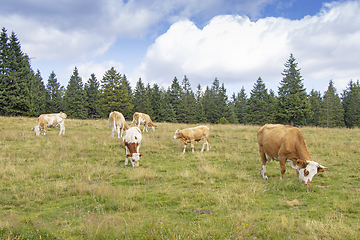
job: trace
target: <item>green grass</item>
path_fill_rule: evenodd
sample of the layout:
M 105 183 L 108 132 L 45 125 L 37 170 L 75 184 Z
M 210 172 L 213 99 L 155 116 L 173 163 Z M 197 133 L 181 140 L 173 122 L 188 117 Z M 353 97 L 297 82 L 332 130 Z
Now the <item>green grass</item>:
M 264 181 L 260 175 L 261 163 L 257 148 L 256 132 L 259 127 L 238 125 L 210 125 L 210 152 L 199 153 L 203 142 L 195 144 L 195 151 L 193 155 L 189 145 L 185 154 L 181 154 L 184 145 L 181 141 L 172 139 L 175 130 L 196 125 L 159 123 L 155 132 L 144 133 L 141 148 L 140 168 L 124 166 L 125 154 L 121 140 L 112 137 L 107 120 L 80 120 L 66 119 L 66 136 L 58 136 L 59 129 L 50 129 L 46 136 L 35 137 L 30 128 L 35 125 L 36 118 L 0 117 L 0 239 L 289 239 L 356 239 L 360 237 L 360 161 L 360 129 L 343 129 L 301 128 L 313 159 L 328 168 L 326 172 L 314 177 L 311 187 L 304 186 L 297 178 L 295 171 L 288 165 L 283 181 L 279 181 L 280 169 L 278 162 L 272 162 L 267 165 L 268 181 Z M 212 210 L 201 215 L 199 210 Z

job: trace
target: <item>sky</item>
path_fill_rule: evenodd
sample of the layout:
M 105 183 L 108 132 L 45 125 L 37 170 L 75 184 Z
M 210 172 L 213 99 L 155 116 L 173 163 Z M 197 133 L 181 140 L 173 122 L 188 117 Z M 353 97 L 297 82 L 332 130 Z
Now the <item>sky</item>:
M 313 89 L 324 94 L 332 80 L 339 95 L 346 88 L 351 80 L 357 81 L 360 77 L 360 0 L 353 1 L 345 0 L 332 1 L 310 0 L 75 0 L 3 0 L 0 9 L 0 27 L 16 34 L 23 50 L 31 59 L 31 67 L 35 72 L 39 69 L 45 85 L 52 71 L 54 72 L 60 84 L 66 87 L 76 66 L 84 84 L 93 72 L 100 82 L 106 71 L 113 67 L 120 73 L 126 75 L 133 90 L 140 77 L 145 84 L 156 84 L 167 89 L 176 76 L 180 83 L 186 75 L 194 92 L 199 83 L 204 88 L 211 85 L 216 77 L 224 85 L 229 96 L 239 93 L 244 86 L 248 96 L 260 76 L 267 88 L 277 93 L 286 62 L 293 53 L 303 78 L 304 86 L 308 93 Z

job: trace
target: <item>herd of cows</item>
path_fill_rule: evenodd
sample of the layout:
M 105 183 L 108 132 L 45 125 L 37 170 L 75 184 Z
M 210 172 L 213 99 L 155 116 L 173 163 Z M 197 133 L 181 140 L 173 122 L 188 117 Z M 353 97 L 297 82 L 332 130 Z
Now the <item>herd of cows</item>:
M 273 160 L 279 161 L 281 172 L 280 179 L 282 180 L 286 170 L 285 163 L 288 162 L 291 167 L 295 169 L 300 180 L 306 185 L 310 186 L 314 176 L 319 173 L 324 172 L 326 168 L 318 163 L 313 161 L 307 148 L 306 143 L 302 134 L 298 128 L 287 125 L 277 124 L 266 124 L 257 131 L 258 146 L 262 164 L 262 168 L 260 173 L 263 179 L 267 180 L 266 167 L 267 162 Z M 113 138 L 117 132 L 117 137 L 123 139 L 126 157 L 125 162 L 126 166 L 130 160 L 133 168 L 139 166 L 140 152 L 140 148 L 142 137 L 140 125 L 144 125 L 142 132 L 145 132 L 149 126 L 154 132 L 157 125 L 153 123 L 149 115 L 142 113 L 135 112 L 131 124 L 135 127 L 130 127 L 126 122 L 124 117 L 120 112 L 114 111 L 109 114 L 109 118 L 108 122 L 112 132 Z M 190 142 L 192 151 L 194 153 L 194 142 L 199 141 L 203 139 L 203 145 L 201 151 L 202 153 L 206 147 L 209 152 L 209 128 L 205 126 L 199 126 L 192 128 L 188 128 L 180 130 L 176 130 L 173 139 L 180 139 L 184 144 L 183 154 L 185 153 L 186 147 Z M 38 117 L 36 125 L 32 129 L 36 136 L 45 135 L 48 127 L 54 128 L 59 126 L 60 130 L 59 135 L 65 134 L 65 120 L 67 116 L 64 112 L 53 114 L 43 114 Z

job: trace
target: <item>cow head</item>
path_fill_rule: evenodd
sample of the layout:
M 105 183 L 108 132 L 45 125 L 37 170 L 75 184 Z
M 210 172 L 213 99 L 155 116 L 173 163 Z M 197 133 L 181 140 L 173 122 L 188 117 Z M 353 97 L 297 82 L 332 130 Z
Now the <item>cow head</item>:
M 133 153 L 131 154 L 127 154 L 127 157 L 129 157 L 129 159 L 132 165 L 132 167 L 138 167 L 139 165 L 140 156 L 144 155 L 143 154 L 137 153 Z
M 61 118 L 65 118 L 63 119 L 67 118 L 67 115 L 65 113 L 61 112 L 59 114 Z
M 326 167 L 325 167 L 314 161 L 310 161 L 302 160 L 298 159 L 300 160 L 297 160 L 297 164 L 299 168 L 299 179 L 305 184 L 309 186 L 311 185 L 312 178 L 317 174 L 325 171 Z
M 40 127 L 38 126 L 36 126 L 30 129 L 35 132 L 35 136 L 39 136 L 40 134 Z
M 179 139 L 181 136 L 181 134 L 179 130 L 176 130 L 174 135 L 173 138 L 174 139 Z

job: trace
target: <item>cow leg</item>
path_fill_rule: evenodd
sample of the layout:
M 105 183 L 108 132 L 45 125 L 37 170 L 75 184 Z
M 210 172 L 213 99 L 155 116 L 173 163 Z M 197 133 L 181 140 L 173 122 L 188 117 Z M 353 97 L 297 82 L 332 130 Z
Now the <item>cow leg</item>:
M 118 138 L 120 138 L 120 129 L 117 125 L 116 129 Z
M 207 147 L 207 151 L 209 151 L 209 144 L 207 140 L 206 139 L 205 137 L 204 140 L 201 152 L 203 152 L 205 148 L 205 144 Z
M 194 140 L 191 140 L 191 143 L 192 153 L 194 153 Z
M 125 145 L 125 154 L 126 158 L 125 159 L 125 164 L 123 165 L 128 165 L 128 158 L 130 157 L 127 156 L 129 153 L 128 149 Z
M 264 180 L 268 180 L 268 178 L 266 172 L 266 167 L 267 161 L 265 153 L 262 148 L 262 147 L 259 146 L 259 151 L 261 159 L 262 165 L 262 169 L 260 173 Z
M 283 177 L 285 173 L 286 169 L 285 165 L 286 161 L 286 157 L 284 156 L 279 156 L 279 160 L 280 166 L 281 171 L 280 180 L 283 180 Z
M 47 125 L 45 123 L 43 130 L 43 135 L 46 135 L 47 127 Z
M 149 126 L 147 125 L 149 124 L 145 123 L 144 128 L 143 130 L 147 130 L 145 131 L 148 132 L 147 127 Z
M 187 144 L 184 144 L 184 148 L 182 154 L 184 154 L 186 149 Z
M 62 135 L 60 134 L 64 135 L 65 133 L 65 126 L 61 126 L 60 124 L 60 131 L 59 135 Z
M 120 128 L 120 135 L 122 138 L 123 134 L 123 128 Z

